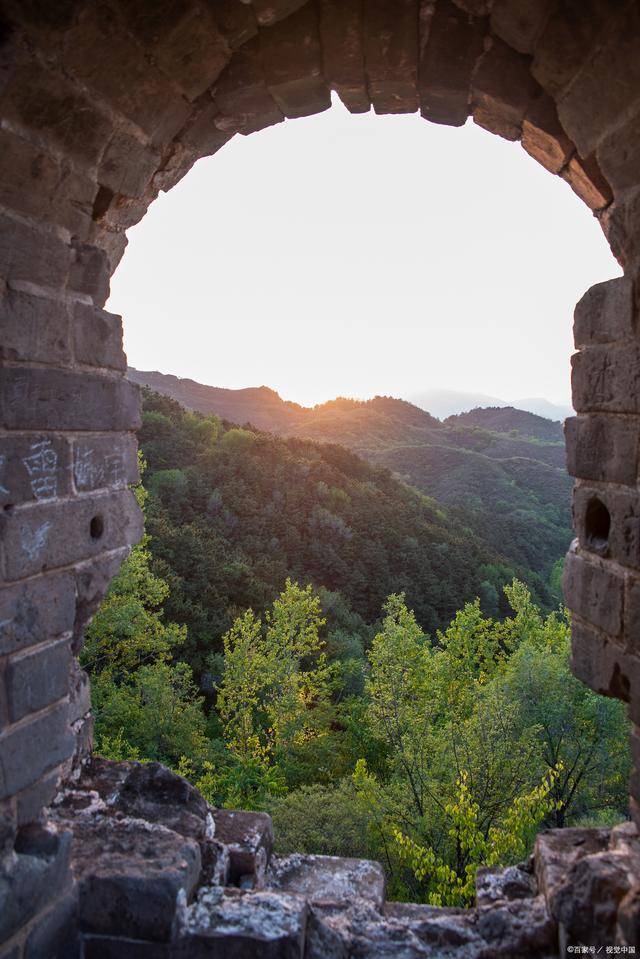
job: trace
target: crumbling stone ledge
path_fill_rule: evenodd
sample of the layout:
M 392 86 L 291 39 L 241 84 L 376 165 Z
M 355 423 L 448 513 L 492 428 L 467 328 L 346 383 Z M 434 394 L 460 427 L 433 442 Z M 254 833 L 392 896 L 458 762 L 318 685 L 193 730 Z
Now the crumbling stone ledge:
M 0 885 L 15 905 L 0 915 L 0 934 L 7 940 L 51 899 L 51 907 L 29 932 L 24 954 L 27 959 L 111 959 L 351 959 L 418 959 L 513 959 L 523 957 L 546 959 L 565 954 L 567 945 L 640 945 L 640 839 L 632 822 L 608 829 L 549 830 L 538 834 L 534 855 L 524 863 L 500 869 L 480 868 L 477 878 L 477 903 L 473 909 L 437 908 L 429 905 L 386 902 L 384 873 L 379 863 L 305 854 L 275 855 L 271 819 L 264 813 L 212 809 L 192 785 L 158 763 L 112 762 L 94 757 L 48 810 L 46 824 L 23 829 L 13 851 L 4 853 Z M 59 884 L 70 862 L 71 878 L 66 886 Z M 14 958 L 11 948 L 0 955 Z

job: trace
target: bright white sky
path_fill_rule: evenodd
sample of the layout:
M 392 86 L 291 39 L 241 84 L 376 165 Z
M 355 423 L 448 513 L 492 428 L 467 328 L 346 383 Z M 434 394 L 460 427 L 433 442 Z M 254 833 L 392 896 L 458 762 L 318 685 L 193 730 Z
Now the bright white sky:
M 328 113 L 284 123 L 247 137 L 236 136 L 216 156 L 204 159 L 168 194 L 158 198 L 141 224 L 129 231 L 129 246 L 113 281 L 109 309 L 124 315 L 125 343 L 130 365 L 190 377 L 206 384 L 228 387 L 271 385 L 285 398 L 310 405 L 339 395 L 367 397 L 380 393 L 402 396 L 439 388 L 481 392 L 504 398 L 543 396 L 555 402 L 568 402 L 572 311 L 577 299 L 593 283 L 621 274 L 595 219 L 564 182 L 548 174 L 520 148 L 469 123 L 461 130 L 430 124 L 416 116 L 350 115 L 338 102 Z

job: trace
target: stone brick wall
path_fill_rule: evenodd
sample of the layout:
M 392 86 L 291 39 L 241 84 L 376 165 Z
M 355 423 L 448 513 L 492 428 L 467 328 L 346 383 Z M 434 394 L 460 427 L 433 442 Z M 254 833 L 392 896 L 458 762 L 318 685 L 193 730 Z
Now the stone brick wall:
M 51 800 L 60 781 L 91 746 L 88 685 L 75 660 L 86 624 L 127 551 L 141 534 L 140 516 L 128 486 L 136 476 L 135 436 L 140 413 L 136 388 L 125 380 L 120 318 L 104 310 L 110 278 L 126 247 L 125 229 L 139 221 L 154 198 L 180 180 L 199 157 L 216 153 L 231 137 L 328 108 L 333 88 L 351 111 L 414 112 L 434 122 L 461 125 L 468 119 L 521 146 L 552 174 L 561 176 L 597 216 L 626 277 L 593 287 L 577 305 L 573 384 L 576 417 L 567 422 L 568 465 L 576 480 L 574 511 L 577 539 L 567 562 L 566 597 L 575 615 L 573 669 L 592 688 L 627 701 L 633 721 L 640 726 L 640 499 L 637 488 L 640 415 L 640 351 L 637 327 L 638 270 L 640 266 L 640 7 L 635 0 L 287 0 L 58 0 L 4 0 L 0 6 L 0 484 L 1 516 L 0 597 L 0 810 L 8 851 Z M 41 903 L 30 904 L 5 933 L 20 950 Z M 631 782 L 633 814 L 640 823 L 640 771 Z M 634 732 L 634 753 L 640 765 L 640 733 Z

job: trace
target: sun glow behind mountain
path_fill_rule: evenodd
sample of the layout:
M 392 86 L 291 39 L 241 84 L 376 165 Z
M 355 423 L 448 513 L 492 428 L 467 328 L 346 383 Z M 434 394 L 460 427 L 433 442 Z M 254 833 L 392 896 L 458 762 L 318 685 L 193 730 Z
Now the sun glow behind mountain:
M 575 302 L 590 284 L 619 274 L 596 221 L 563 181 L 548 174 L 519 148 L 468 123 L 461 131 L 432 125 L 415 116 L 350 116 L 340 104 L 321 116 L 284 123 L 246 138 L 237 136 L 216 156 L 203 160 L 170 194 L 160 197 L 141 224 L 129 231 L 130 246 L 114 279 L 109 308 L 123 314 L 129 363 L 232 388 L 268 383 L 284 397 L 310 406 L 341 394 L 366 398 L 381 393 L 412 398 L 424 390 L 450 389 L 515 399 L 529 394 L 568 403 L 572 313 Z

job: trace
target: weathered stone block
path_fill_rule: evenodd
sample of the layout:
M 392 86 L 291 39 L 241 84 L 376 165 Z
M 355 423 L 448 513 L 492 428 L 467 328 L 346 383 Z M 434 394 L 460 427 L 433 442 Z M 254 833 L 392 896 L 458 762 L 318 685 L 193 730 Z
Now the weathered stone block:
M 21 830 L 16 841 L 16 858 L 5 863 L 0 871 L 0 940 L 5 941 L 50 901 L 54 899 L 69 884 L 70 876 L 68 868 L 70 843 L 70 834 L 63 832 L 57 832 L 51 827 L 32 825 Z
M 71 564 L 101 553 L 138 542 L 143 532 L 142 515 L 131 490 L 113 492 L 59 502 L 42 503 L 29 508 L 16 509 L 3 517 L 2 536 L 5 554 L 6 577 L 10 581 L 57 567 Z
M 160 144 L 173 137 L 182 126 L 189 115 L 189 105 L 168 78 L 150 61 L 143 47 L 133 38 L 119 18 L 105 5 L 97 3 L 83 6 L 81 15 L 66 34 L 64 66 L 78 81 L 104 98 L 111 107 L 138 125 L 153 142 Z
M 284 120 L 283 115 L 267 88 L 260 53 L 259 44 L 256 38 L 243 45 L 234 55 L 213 88 L 214 101 L 219 112 L 214 121 L 219 130 L 226 134 L 240 133 L 247 134 Z
M 92 299 L 96 306 L 101 307 L 109 296 L 110 268 L 108 257 L 105 251 L 91 244 L 79 243 L 74 238 L 72 242 L 73 256 L 69 271 L 68 285 L 71 290 L 87 295 Z
M 594 212 L 600 211 L 608 205 L 613 199 L 611 188 L 602 174 L 594 156 L 583 159 L 576 153 L 570 160 L 561 175 L 580 199 Z
M 36 129 L 41 137 L 82 164 L 89 166 L 95 165 L 112 133 L 112 122 L 100 108 L 60 73 L 46 68 L 38 61 L 29 59 L 16 69 L 2 97 L 0 108 L 5 119 L 26 130 Z
M 491 26 L 494 33 L 510 46 L 522 53 L 532 54 L 534 50 L 536 41 L 542 32 L 553 6 L 553 0 L 506 0 L 494 0 L 491 10 Z
M 473 111 L 474 121 L 484 128 L 510 140 L 518 140 L 521 134 L 523 119 L 531 103 L 541 92 L 530 72 L 530 61 L 528 57 L 515 51 L 500 40 L 496 38 L 480 63 L 472 81 Z
M 554 917 L 562 926 L 571 941 L 579 941 L 600 949 L 605 945 L 613 945 L 619 904 L 630 889 L 630 860 L 622 852 L 604 851 L 583 857 L 573 865 L 567 876 L 567 881 L 557 889 L 553 899 L 552 909 Z
M 633 568 L 640 568 L 640 501 L 636 492 L 614 487 L 603 488 L 593 487 L 585 483 L 579 483 L 574 489 L 573 511 L 574 525 L 582 547 L 598 554 L 609 557 L 626 566 Z
M 234 50 L 252 38 L 257 34 L 257 22 L 253 10 L 249 5 L 232 0 L 207 0 L 208 5 L 221 33 L 225 38 L 230 47 Z
M 309 903 L 328 902 L 348 903 L 356 899 L 365 900 L 380 910 L 384 905 L 386 884 L 385 874 L 380 864 L 371 861 L 327 856 L 293 854 L 288 856 L 274 856 L 271 860 L 266 880 L 268 888 L 303 896 Z
M 620 277 L 592 286 L 580 299 L 574 311 L 574 339 L 576 348 L 598 344 L 609 343 L 630 338 L 635 335 L 633 295 L 633 284 L 628 277 Z
M 160 153 L 130 133 L 123 130 L 117 130 L 109 142 L 101 159 L 98 171 L 98 180 L 101 185 L 116 193 L 131 197 L 139 196 L 143 194 L 154 172 L 158 169 L 161 159 Z
M 368 112 L 371 106 L 364 71 L 362 4 L 361 0 L 320 0 L 320 32 L 325 76 L 330 86 L 335 90 L 346 107 L 353 113 Z
M 0 372 L 0 414 L 4 426 L 9 429 L 104 430 L 136 430 L 140 424 L 140 400 L 138 387 L 127 380 L 71 370 L 32 368 L 6 368 Z
M 519 866 L 513 865 L 505 867 L 480 867 L 476 874 L 476 906 L 480 907 L 489 906 L 497 902 L 529 898 L 535 896 L 537 891 L 537 884 L 532 871 L 526 871 Z
M 181 836 L 162 826 L 134 819 L 118 819 L 100 815 L 78 815 L 68 822 L 73 831 L 72 854 L 73 871 L 79 884 L 79 921 L 82 932 L 100 935 L 110 935 L 161 942 L 168 941 L 172 937 L 182 902 L 190 899 L 200 873 L 200 852 L 198 844 Z
M 502 959 L 511 959 L 515 956 L 553 956 L 557 947 L 557 925 L 550 913 L 543 895 L 538 897 L 502 901 L 487 909 L 479 909 L 476 929 L 486 942 L 485 955 Z
M 227 959 L 231 956 L 251 956 L 257 959 L 302 959 L 305 952 L 305 935 L 308 907 L 303 898 L 271 891 L 254 892 L 228 888 L 205 887 L 199 894 L 194 904 L 188 909 L 185 932 L 184 955 L 198 959 Z
M 608 13 L 606 34 L 602 35 L 602 43 L 585 62 L 570 87 L 559 100 L 558 107 L 561 122 L 575 143 L 580 154 L 585 157 L 593 153 L 602 137 L 612 129 L 640 100 L 640 8 L 633 3 L 620 6 L 617 11 Z
M 582 618 L 616 638 L 621 633 L 624 595 L 624 579 L 621 575 L 606 567 L 596 565 L 572 550 L 566 557 L 564 566 L 563 585 L 565 600 L 570 608 Z
M 77 918 L 77 893 L 73 891 L 57 901 L 48 911 L 34 926 L 29 933 L 25 946 L 24 959 L 42 959 L 46 956 L 54 956 L 66 959 L 81 959 L 81 945 L 78 933 Z
M 562 829 L 551 829 L 541 830 L 536 836 L 534 852 L 535 873 L 540 890 L 544 893 L 548 901 L 553 902 L 557 890 L 566 883 L 571 868 L 584 857 L 604 850 L 608 847 L 609 829 L 591 829 L 570 827 Z
M 470 18 L 449 0 L 440 0 L 429 20 L 421 19 L 423 34 L 420 45 L 419 86 L 421 115 L 430 121 L 457 126 L 464 125 L 470 112 L 471 88 L 471 76 L 474 68 L 483 51 L 484 24 L 481 20 Z
M 124 231 L 136 224 L 144 217 L 150 202 L 156 198 L 158 191 L 155 184 L 156 178 L 163 178 L 166 174 L 164 169 L 155 174 L 151 185 L 144 199 L 139 199 L 116 195 L 112 195 L 109 190 L 103 196 L 103 203 L 100 214 L 96 215 L 96 219 L 110 229 L 116 232 Z M 175 178 L 172 170 L 170 188 L 182 177 Z
M 565 435 L 567 450 L 567 468 L 570 475 L 579 478 L 635 486 L 638 476 L 638 456 L 640 445 L 640 423 L 633 418 L 625 416 L 592 414 L 567 418 L 565 422 Z
M 542 94 L 532 100 L 523 119 L 521 143 L 526 152 L 552 173 L 557 174 L 562 170 L 575 151 L 575 146 L 567 136 L 561 126 L 554 101 L 546 94 Z
M 631 116 L 608 133 L 600 141 L 596 152 L 600 169 L 617 195 L 638 185 L 638 171 L 640 164 L 640 100 L 637 108 Z
M 616 198 L 613 203 L 598 215 L 601 226 L 615 257 L 628 274 L 640 267 L 640 188 L 628 190 Z
M 619 345 L 595 345 L 582 350 L 572 356 L 572 383 L 573 405 L 577 412 L 603 412 L 636 413 L 640 412 L 640 347 L 634 344 Z
M 55 234 L 0 214 L 0 273 L 10 284 L 27 283 L 54 289 L 61 289 L 67 281 L 71 260 L 71 249 Z
M 563 0 L 555 5 L 536 46 L 532 72 L 544 89 L 556 98 L 569 86 L 595 46 L 601 39 L 607 20 L 612 16 L 611 4 L 605 0 Z
M 7 664 L 5 678 L 10 722 L 16 722 L 28 714 L 41 709 L 66 695 L 68 687 L 72 659 L 69 640 L 60 640 L 49 645 L 22 653 L 10 658 Z
M 60 774 L 58 770 L 44 774 L 37 782 L 20 791 L 16 796 L 17 818 L 19 826 L 30 824 L 38 821 L 43 808 L 48 807 L 55 797 L 60 783 Z
M 160 824 L 185 837 L 201 843 L 214 835 L 214 823 L 207 803 L 198 791 L 186 780 L 158 762 L 119 764 L 126 767 L 121 786 L 104 797 L 126 815 Z M 98 781 L 105 770 L 105 761 L 96 760 L 83 778 L 83 783 L 89 782 L 90 787 L 102 791 Z
M 0 799 L 13 795 L 30 786 L 42 777 L 45 772 L 53 769 L 68 759 L 73 753 L 75 742 L 68 725 L 67 705 L 63 703 L 41 714 L 29 722 L 21 724 L 15 728 L 10 727 L 0 737 Z
M 418 0 L 398 0 L 392 5 L 383 0 L 364 0 L 364 58 L 368 89 L 375 112 L 379 114 L 416 112 L 419 107 L 418 87 Z
M 43 640 L 66 633 L 73 628 L 76 596 L 75 579 L 72 573 L 67 572 L 45 576 L 14 586 L 5 586 L 0 592 L 0 656 L 17 652 Z
M 0 204 L 23 215 L 36 217 L 67 229 L 75 234 L 86 235 L 91 218 L 92 205 L 97 186 L 92 178 L 74 170 L 69 162 L 61 160 L 39 147 L 7 130 L 0 130 Z
M 265 813 L 218 809 L 214 811 L 215 831 L 216 838 L 230 849 L 230 881 L 237 883 L 244 877 L 251 880 L 254 886 L 258 887 L 263 883 L 266 868 L 271 856 L 274 838 L 271 818 Z
M 32 295 L 7 288 L 0 297 L 0 324 L 3 334 L 0 350 L 0 359 L 18 361 L 30 360 L 40 362 L 70 365 L 72 359 L 69 308 L 65 302 Z
M 233 134 L 222 132 L 216 125 L 215 121 L 219 114 L 219 108 L 207 94 L 196 107 L 192 116 L 179 135 L 180 141 L 186 149 L 201 157 L 215 154 L 221 148 L 232 138 Z
M 230 59 L 230 48 L 218 30 L 210 9 L 189 1 L 181 0 L 170 5 L 126 4 L 127 19 L 134 32 L 149 51 L 160 68 L 185 94 L 190 99 L 194 99 L 210 87 Z
M 93 366 L 106 367 L 119 370 L 126 370 L 126 359 L 122 345 L 122 318 L 117 315 L 82 304 L 76 304 L 74 311 L 74 344 L 75 358 L 77 362 Z
M 97 222 L 116 233 L 120 233 L 139 222 L 145 214 L 150 203 L 157 198 L 158 192 L 153 181 L 144 199 L 140 200 L 130 197 L 113 194 L 109 189 L 100 193 L 100 203 L 96 202 L 96 211 L 94 215 Z M 159 170 L 154 176 L 154 182 L 157 177 L 162 177 L 166 175 L 164 170 Z M 174 186 L 172 171 L 172 179 L 171 186 Z M 174 181 L 177 183 L 179 178 Z
M 310 115 L 328 109 L 331 105 L 330 93 L 322 71 L 322 58 L 316 9 L 313 4 L 307 4 L 298 11 L 275 25 L 260 32 L 259 37 L 267 87 L 285 117 L 292 118 Z
M 12 506 L 37 500 L 43 500 L 66 495 L 71 491 L 70 476 L 70 450 L 66 440 L 54 435 L 9 435 L 3 442 L 3 452 L 0 456 L 0 505 Z
M 73 474 L 75 489 L 79 492 L 85 492 L 90 490 L 134 484 L 139 480 L 137 452 L 137 441 L 134 433 L 104 435 L 94 434 L 79 437 L 73 441 Z
M 621 646 L 591 628 L 575 618 L 572 624 L 572 648 L 571 669 L 575 676 L 596 692 L 630 704 L 630 717 L 637 723 L 640 716 L 640 707 L 638 703 L 640 692 L 640 661 L 637 657 L 625 654 Z

